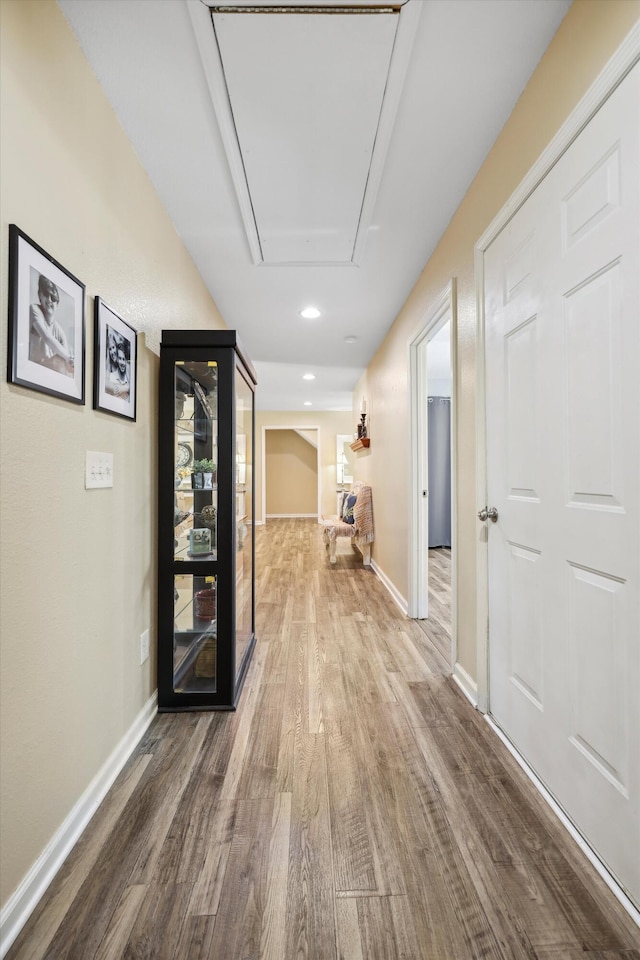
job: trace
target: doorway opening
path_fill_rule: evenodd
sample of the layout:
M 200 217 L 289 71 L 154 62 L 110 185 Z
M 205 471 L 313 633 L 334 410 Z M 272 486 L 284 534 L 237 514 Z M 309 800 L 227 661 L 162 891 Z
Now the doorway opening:
M 456 661 L 456 622 L 455 491 L 456 487 L 455 428 L 455 356 L 455 282 L 452 281 L 427 313 L 410 343 L 412 461 L 411 465 L 410 576 L 409 616 L 417 619 L 448 672 L 453 672 Z
M 262 432 L 262 515 L 265 521 L 278 517 L 297 518 L 319 518 L 321 513 L 319 426 L 287 425 L 283 426 L 263 426 Z

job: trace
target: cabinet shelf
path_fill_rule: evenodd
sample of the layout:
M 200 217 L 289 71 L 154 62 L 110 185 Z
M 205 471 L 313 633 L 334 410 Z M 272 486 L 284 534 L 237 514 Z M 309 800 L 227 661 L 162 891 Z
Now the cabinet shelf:
M 365 448 L 369 448 L 370 444 L 370 438 L 359 438 L 359 439 L 350 444 L 350 446 L 353 451 L 357 451 Z
M 201 631 L 186 631 L 176 635 L 176 647 L 174 653 L 174 685 L 178 688 L 194 664 L 205 643 L 210 640 L 216 640 L 218 636 L 209 629 Z

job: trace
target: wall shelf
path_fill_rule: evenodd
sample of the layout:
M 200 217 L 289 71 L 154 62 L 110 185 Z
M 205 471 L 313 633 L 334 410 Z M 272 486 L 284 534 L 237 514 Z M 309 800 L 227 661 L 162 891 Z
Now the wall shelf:
M 370 438 L 359 438 L 359 439 L 350 444 L 350 446 L 353 451 L 357 451 L 365 448 L 369 448 L 370 442 Z

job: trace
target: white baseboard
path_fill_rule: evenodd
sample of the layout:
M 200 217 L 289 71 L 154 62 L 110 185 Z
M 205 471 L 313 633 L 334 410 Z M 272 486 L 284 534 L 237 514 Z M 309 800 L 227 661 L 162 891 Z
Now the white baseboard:
M 491 728 L 506 747 L 543 798 L 550 807 L 611 891 L 635 923 L 640 927 L 640 912 L 599 858 L 596 853 L 566 814 L 559 804 L 524 758 L 491 716 L 487 714 L 485 718 Z
M 376 563 L 373 558 L 371 561 L 371 567 L 383 584 L 397 605 L 405 616 L 407 615 L 408 605 L 406 600 L 400 593 L 395 586 L 384 573 Z
M 137 716 L 129 729 L 72 809 L 61 825 L 0 912 L 0 958 L 4 957 L 27 921 L 119 774 L 157 713 L 157 690 L 149 699 Z
M 266 514 L 266 519 L 314 519 L 318 517 L 318 514 L 314 512 L 315 513 L 307 513 L 293 514 L 289 513 L 285 514 Z
M 476 709 L 478 708 L 478 691 L 477 684 L 467 672 L 462 667 L 459 662 L 455 663 L 452 675 L 454 682 L 458 685 L 462 692 Z

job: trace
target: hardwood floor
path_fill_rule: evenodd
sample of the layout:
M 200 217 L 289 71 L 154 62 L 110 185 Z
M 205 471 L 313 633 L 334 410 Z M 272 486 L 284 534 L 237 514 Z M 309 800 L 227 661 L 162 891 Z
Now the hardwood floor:
M 8 960 L 232 960 L 465 960 L 478 957 L 493 960 L 640 960 L 640 933 L 555 818 L 498 739 L 448 678 L 441 653 L 416 622 L 405 619 L 371 569 L 364 569 L 357 553 L 340 549 L 336 566 L 330 565 L 315 521 L 278 519 L 257 530 L 257 645 L 237 713 L 159 714 L 8 955 Z
M 429 549 L 428 598 L 428 606 L 429 618 L 417 621 L 432 646 L 432 652 L 441 658 L 441 664 L 448 674 L 452 671 L 451 654 L 451 549 L 442 547 Z

